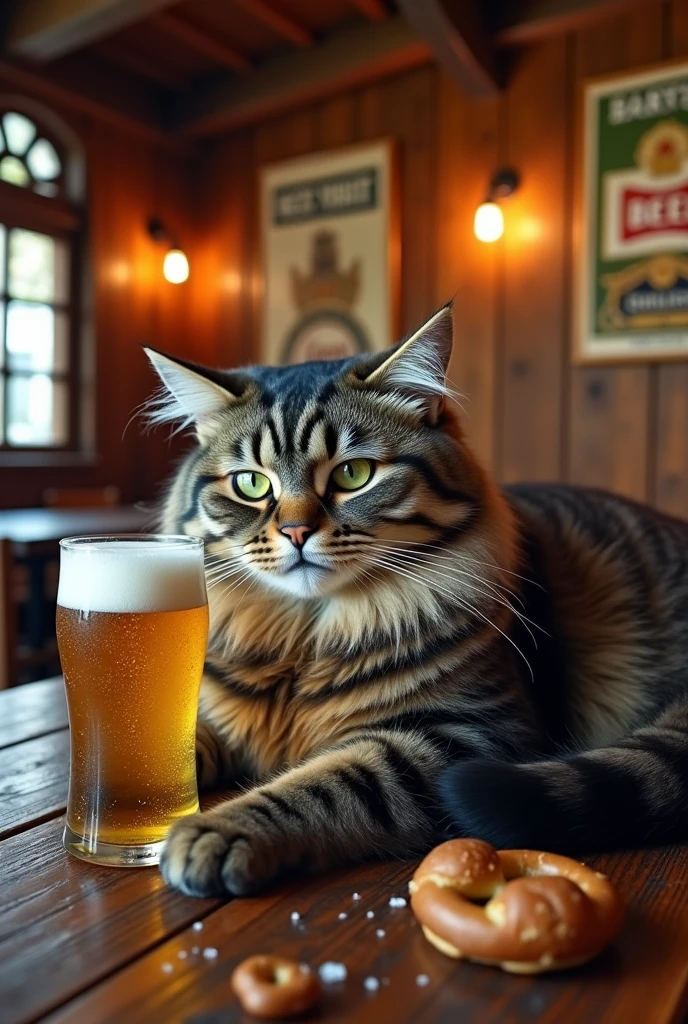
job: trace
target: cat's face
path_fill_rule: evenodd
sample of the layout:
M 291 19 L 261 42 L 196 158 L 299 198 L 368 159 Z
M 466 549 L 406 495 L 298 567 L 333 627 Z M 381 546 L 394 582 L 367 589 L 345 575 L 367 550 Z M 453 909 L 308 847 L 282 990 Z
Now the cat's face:
M 462 530 L 474 511 L 470 480 L 462 479 L 460 449 L 456 430 L 447 431 L 443 403 L 447 391 L 444 376 L 451 345 L 451 312 L 445 307 L 407 342 L 386 354 L 282 368 L 257 368 L 227 373 L 191 368 L 149 352 L 167 390 L 151 416 L 156 421 L 182 418 L 195 423 L 201 445 L 172 491 L 177 529 L 205 536 L 211 577 L 250 578 L 256 583 L 301 598 L 323 597 L 353 586 L 363 587 L 394 564 L 397 576 L 414 570 L 412 548 L 404 559 L 404 543 L 438 542 Z

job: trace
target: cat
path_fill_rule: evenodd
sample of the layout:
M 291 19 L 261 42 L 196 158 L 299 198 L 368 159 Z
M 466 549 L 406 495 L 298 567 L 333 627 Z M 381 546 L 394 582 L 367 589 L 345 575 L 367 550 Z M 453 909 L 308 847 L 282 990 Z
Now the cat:
M 240 796 L 174 823 L 163 851 L 161 869 L 166 881 L 190 896 L 251 895 L 283 876 L 379 856 L 416 857 L 444 838 L 472 834 L 500 846 L 527 846 L 569 853 L 683 839 L 688 833 L 688 524 L 615 496 L 562 485 L 497 488 L 468 449 L 446 374 L 452 343 L 452 310 L 448 304 L 407 340 L 384 352 L 294 366 L 212 370 L 147 349 L 163 385 L 148 409 L 151 422 L 194 426 L 198 443 L 179 466 L 164 502 L 161 529 L 205 538 L 212 629 L 200 697 L 197 758 L 201 788 L 245 785 Z

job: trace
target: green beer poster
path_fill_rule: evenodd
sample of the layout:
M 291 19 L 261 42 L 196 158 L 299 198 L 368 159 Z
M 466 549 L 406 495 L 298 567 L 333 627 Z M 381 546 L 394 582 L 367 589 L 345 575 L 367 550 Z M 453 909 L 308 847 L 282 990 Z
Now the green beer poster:
M 582 240 L 576 303 L 576 358 L 582 362 L 688 358 L 688 63 L 672 65 L 585 83 L 583 96 L 584 160 L 582 203 Z

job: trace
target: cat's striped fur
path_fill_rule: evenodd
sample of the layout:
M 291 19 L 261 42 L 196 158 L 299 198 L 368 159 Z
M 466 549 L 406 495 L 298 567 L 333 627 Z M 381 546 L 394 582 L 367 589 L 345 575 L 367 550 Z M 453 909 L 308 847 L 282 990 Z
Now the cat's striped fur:
M 189 894 L 250 893 L 290 871 L 313 871 L 369 855 L 419 855 L 441 836 L 470 833 L 500 843 L 574 851 L 685 837 L 688 825 L 688 525 L 609 495 L 556 486 L 519 487 L 500 494 L 467 449 L 443 380 L 451 346 L 451 310 L 445 306 L 413 337 L 386 354 L 297 367 L 209 371 L 150 352 L 167 393 L 153 408 L 153 419 L 195 422 L 199 443 L 177 472 L 165 504 L 162 529 L 206 538 L 212 637 L 201 692 L 198 753 L 202 785 L 251 780 L 243 795 L 173 827 L 161 867 L 168 881 Z M 357 492 L 334 492 L 330 475 L 335 466 L 358 457 L 375 463 L 373 478 Z M 238 471 L 263 472 L 273 485 L 262 502 L 243 501 L 231 482 Z M 297 523 L 314 528 L 299 551 L 279 529 Z

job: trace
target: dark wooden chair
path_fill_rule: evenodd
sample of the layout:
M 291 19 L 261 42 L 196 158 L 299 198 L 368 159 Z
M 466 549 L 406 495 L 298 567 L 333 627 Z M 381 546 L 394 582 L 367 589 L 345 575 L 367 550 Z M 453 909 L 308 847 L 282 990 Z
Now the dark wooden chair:
M 0 537 L 0 690 L 13 685 L 16 680 L 16 607 L 14 598 L 15 576 L 10 542 Z

